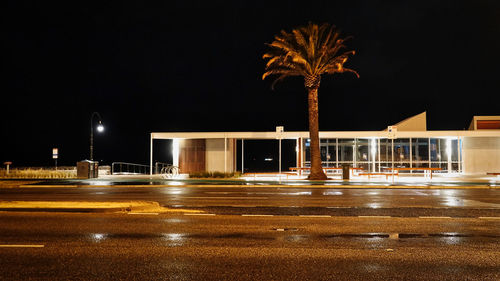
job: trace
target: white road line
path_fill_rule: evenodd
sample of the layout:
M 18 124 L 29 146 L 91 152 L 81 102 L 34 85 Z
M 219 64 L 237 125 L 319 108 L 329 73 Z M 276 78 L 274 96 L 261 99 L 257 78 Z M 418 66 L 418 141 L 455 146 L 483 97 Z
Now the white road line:
M 371 216 L 367 215 L 369 216 L 357 216 L 360 218 L 391 218 L 391 216 Z
M 500 217 L 477 217 L 480 219 L 489 219 L 496 220 L 500 220 Z
M 145 213 L 147 212 L 143 213 L 135 212 L 131 212 L 126 214 L 133 215 L 157 215 L 160 213 Z
M 321 218 L 332 217 L 329 215 L 299 215 L 299 217 L 304 217 L 317 218 Z
M 45 246 L 43 245 L 17 245 L 11 244 L 13 245 L 0 245 L 0 248 L 41 248 Z
M 207 196 L 209 197 L 182 197 L 180 198 L 189 199 L 245 199 L 249 200 L 256 199 L 268 199 L 268 197 L 213 197 Z
M 452 217 L 446 216 L 419 216 L 419 218 L 426 219 L 449 219 Z
M 204 193 L 211 194 L 222 194 L 237 193 L 235 192 L 206 192 Z
M 197 213 L 184 213 L 184 215 L 191 216 L 214 216 L 217 214 L 213 214 Z
M 271 217 L 275 215 L 262 215 L 256 214 L 258 215 L 250 214 L 243 214 L 240 216 L 253 217 Z

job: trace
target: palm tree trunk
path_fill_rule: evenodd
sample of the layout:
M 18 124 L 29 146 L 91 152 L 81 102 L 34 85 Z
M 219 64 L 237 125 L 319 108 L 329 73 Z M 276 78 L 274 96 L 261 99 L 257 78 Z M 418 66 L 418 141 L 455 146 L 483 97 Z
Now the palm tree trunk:
M 307 88 L 308 92 L 309 123 L 310 147 L 311 165 L 310 174 L 308 179 L 313 180 L 323 180 L 328 179 L 322 168 L 320 149 L 319 131 L 318 108 L 318 88 Z

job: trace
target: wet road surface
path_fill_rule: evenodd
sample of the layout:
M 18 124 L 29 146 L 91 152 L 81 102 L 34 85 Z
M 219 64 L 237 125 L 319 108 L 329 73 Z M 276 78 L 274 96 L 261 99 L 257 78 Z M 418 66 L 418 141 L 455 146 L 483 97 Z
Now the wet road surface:
M 155 201 L 170 208 L 203 210 L 202 214 L 179 213 L 175 214 L 134 214 L 130 213 L 108 214 L 0 212 L 0 280 L 240 280 L 500 280 L 500 201 L 498 189 L 375 189 L 307 188 L 246 186 L 236 187 L 218 186 L 202 187 L 141 187 L 0 188 L 0 200 L 93 201 L 119 201 L 134 200 Z
M 163 206 L 174 208 L 192 208 L 220 214 L 237 214 L 303 215 L 357 216 L 364 215 L 407 217 L 431 216 L 470 217 L 493 216 L 500 216 L 500 189 L 354 189 L 314 188 L 266 187 L 228 187 L 222 186 L 200 187 L 184 187 L 89 187 L 67 188 L 0 188 L 0 196 L 1 200 L 80 201 L 115 201 L 138 200 L 159 202 Z
M 23 213 L 5 212 L 0 214 L 0 280 L 7 280 L 211 280 L 500 280 L 500 221 L 493 219 L 463 218 L 452 219 L 426 218 L 387 218 L 268 216 L 250 217 L 227 215 L 165 215 Z

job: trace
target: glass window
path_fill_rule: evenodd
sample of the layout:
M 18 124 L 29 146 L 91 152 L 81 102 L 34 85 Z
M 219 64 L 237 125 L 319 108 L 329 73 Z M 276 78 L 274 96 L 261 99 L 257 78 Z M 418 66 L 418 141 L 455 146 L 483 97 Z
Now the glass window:
M 304 153 L 304 162 L 310 162 L 310 139 L 304 139 L 303 143 Z
M 323 166 L 331 166 L 335 164 L 336 160 L 336 139 L 321 139 L 320 142 L 321 159 L 323 163 Z
M 449 143 L 451 146 L 450 150 L 451 154 L 451 158 L 452 162 L 458 162 L 458 155 L 459 151 L 458 146 L 458 141 L 457 139 L 453 139 L 449 141 Z
M 357 139 L 356 142 L 356 162 L 368 162 L 369 160 L 369 139 Z
M 410 160 L 410 152 L 409 139 L 398 139 L 394 140 L 394 161 L 397 162 L 409 162 Z
M 412 160 L 414 163 L 427 162 L 428 164 L 429 156 L 429 139 L 427 138 L 415 138 L 413 139 L 412 140 Z
M 391 140 L 389 139 L 380 139 L 380 161 L 385 162 L 390 162 L 392 161 L 391 146 Z
M 338 140 L 339 144 L 338 150 L 339 156 L 339 161 L 344 162 L 353 162 L 354 139 L 340 139 Z

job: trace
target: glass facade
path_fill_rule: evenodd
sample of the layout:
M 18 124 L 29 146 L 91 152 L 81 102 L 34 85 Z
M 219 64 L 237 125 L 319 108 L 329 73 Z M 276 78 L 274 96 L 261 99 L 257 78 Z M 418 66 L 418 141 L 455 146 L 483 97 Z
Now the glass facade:
M 399 139 L 377 138 L 345 138 L 322 139 L 320 141 L 321 158 L 324 167 L 339 167 L 343 164 L 348 164 L 366 171 L 373 172 L 382 172 L 386 169 L 391 168 L 426 168 L 430 167 L 437 168 L 441 168 L 440 172 L 461 172 L 462 168 L 461 145 L 461 141 L 456 138 L 405 138 Z M 310 143 L 308 139 L 303 140 L 304 154 L 304 160 L 301 166 L 306 167 L 310 166 Z

